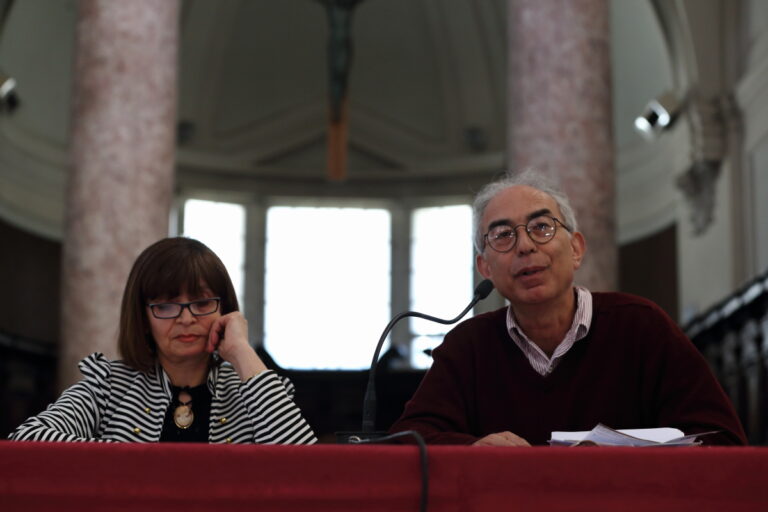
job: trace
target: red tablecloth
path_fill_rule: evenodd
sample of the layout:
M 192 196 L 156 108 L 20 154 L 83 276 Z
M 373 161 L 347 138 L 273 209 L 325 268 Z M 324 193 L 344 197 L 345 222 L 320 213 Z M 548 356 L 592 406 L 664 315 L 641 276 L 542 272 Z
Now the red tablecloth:
M 0 512 L 22 511 L 104 510 L 221 511 L 271 510 L 288 511 L 418 511 L 420 483 L 418 449 L 414 446 L 224 446 L 177 444 L 155 444 L 41 443 L 0 441 Z M 498 510 L 573 511 L 768 511 L 768 448 L 527 448 L 429 447 L 430 511 L 494 511 Z

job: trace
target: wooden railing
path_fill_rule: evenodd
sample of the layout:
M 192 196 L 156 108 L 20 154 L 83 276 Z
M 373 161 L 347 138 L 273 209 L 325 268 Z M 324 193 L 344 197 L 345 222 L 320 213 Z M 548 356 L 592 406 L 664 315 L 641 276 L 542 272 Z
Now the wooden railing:
M 753 280 L 736 292 L 689 322 L 683 329 L 704 355 L 736 408 L 751 444 L 768 444 L 768 381 L 765 377 L 768 373 L 768 272 Z

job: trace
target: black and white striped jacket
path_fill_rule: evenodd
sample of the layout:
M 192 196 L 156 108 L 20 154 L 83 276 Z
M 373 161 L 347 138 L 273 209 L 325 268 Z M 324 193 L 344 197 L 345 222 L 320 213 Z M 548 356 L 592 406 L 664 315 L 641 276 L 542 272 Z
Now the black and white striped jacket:
M 66 441 L 157 442 L 160 438 L 165 413 L 173 396 L 168 377 L 159 365 L 154 372 L 146 373 L 135 370 L 120 361 L 109 361 L 102 354 L 94 353 L 82 360 L 79 365 L 84 379 L 67 389 L 60 398 L 39 415 L 29 418 L 10 435 L 12 440 Z M 295 389 L 287 378 L 280 378 L 274 371 L 266 371 L 242 383 L 231 364 L 225 363 L 209 371 L 207 384 L 212 396 L 209 431 L 209 443 L 313 444 L 318 440 L 292 400 Z

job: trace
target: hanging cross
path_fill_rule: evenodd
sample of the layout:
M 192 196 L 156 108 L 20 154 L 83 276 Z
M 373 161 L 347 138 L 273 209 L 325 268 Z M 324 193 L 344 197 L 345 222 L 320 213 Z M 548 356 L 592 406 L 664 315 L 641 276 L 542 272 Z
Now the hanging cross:
M 327 171 L 329 180 L 340 181 L 346 178 L 347 166 L 348 114 L 347 101 L 347 84 L 352 58 L 351 22 L 353 9 L 361 0 L 319 0 L 326 8 L 329 25 L 328 52 L 329 105 L 327 143 Z

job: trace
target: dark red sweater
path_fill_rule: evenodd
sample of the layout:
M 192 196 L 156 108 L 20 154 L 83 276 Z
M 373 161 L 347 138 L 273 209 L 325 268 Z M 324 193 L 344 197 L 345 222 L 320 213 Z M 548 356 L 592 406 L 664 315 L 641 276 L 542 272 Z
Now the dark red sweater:
M 546 444 L 552 431 L 588 431 L 600 423 L 616 429 L 664 427 L 676 427 L 687 434 L 722 429 L 720 434 L 703 437 L 704 444 L 746 444 L 746 437 L 732 406 L 701 355 L 675 323 L 656 304 L 641 298 L 621 293 L 593 293 L 593 317 L 589 333 L 572 347 L 551 374 L 545 377 L 538 374 L 509 336 L 506 327 L 506 308 L 477 316 L 460 324 L 446 335 L 443 343 L 433 351 L 434 362 L 401 417 L 392 427 L 391 431 L 416 430 L 430 443 L 469 444 L 486 435 L 508 430 L 536 445 Z

